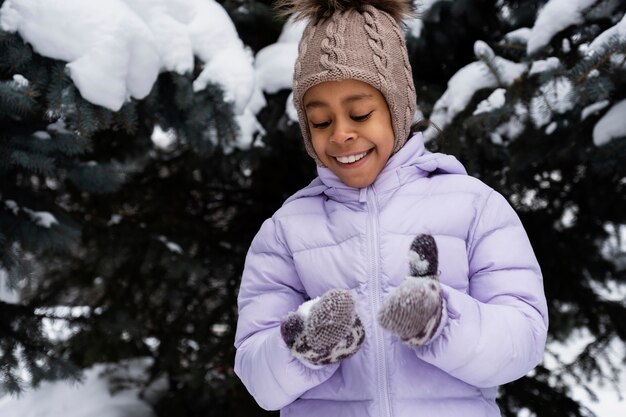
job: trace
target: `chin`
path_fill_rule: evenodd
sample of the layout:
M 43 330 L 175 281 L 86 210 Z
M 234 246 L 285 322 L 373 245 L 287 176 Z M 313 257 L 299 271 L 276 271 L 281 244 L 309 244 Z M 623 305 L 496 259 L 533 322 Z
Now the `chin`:
M 354 188 L 365 188 L 372 184 L 374 182 L 373 180 L 363 179 L 342 179 L 342 182 L 347 185 Z

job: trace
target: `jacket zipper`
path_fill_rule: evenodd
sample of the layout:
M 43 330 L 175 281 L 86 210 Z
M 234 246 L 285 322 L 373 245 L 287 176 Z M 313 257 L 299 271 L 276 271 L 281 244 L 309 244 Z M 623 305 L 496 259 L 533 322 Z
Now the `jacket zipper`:
M 381 416 L 387 417 L 391 417 L 391 409 L 388 390 L 387 365 L 387 361 L 384 346 L 384 336 L 381 329 L 376 322 L 377 313 L 380 307 L 382 298 L 381 291 L 381 285 L 379 279 L 379 260 L 380 256 L 379 249 L 378 210 L 378 206 L 373 188 L 367 187 L 367 194 L 368 216 L 369 223 L 368 232 L 369 230 L 368 242 L 370 246 L 369 250 L 370 256 L 370 289 L 369 294 L 373 317 L 373 327 L 375 344 L 376 374 L 379 402 L 381 409 Z

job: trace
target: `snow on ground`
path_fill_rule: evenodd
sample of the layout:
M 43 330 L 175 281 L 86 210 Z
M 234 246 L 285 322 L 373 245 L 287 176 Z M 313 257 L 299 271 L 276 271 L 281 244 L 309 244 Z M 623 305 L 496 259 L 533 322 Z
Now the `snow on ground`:
M 150 406 L 168 386 L 163 379 L 158 380 L 145 389 L 141 399 L 135 383 L 146 381 L 150 359 L 140 358 L 117 364 L 98 364 L 86 370 L 82 383 L 52 382 L 42 383 L 38 389 L 28 391 L 19 397 L 0 396 L 0 417 L 156 417 Z M 625 417 L 626 400 L 618 394 L 626 392 L 626 368 L 622 365 L 620 372 L 620 383 L 616 386 L 602 385 L 595 381 L 590 382 L 590 386 L 597 396 L 597 401 L 592 400 L 584 389 L 572 378 L 566 379 L 572 390 L 572 397 L 591 409 L 599 417 Z M 560 370 L 562 366 L 573 362 L 593 336 L 586 329 L 577 333 L 569 340 L 563 343 L 553 342 L 548 345 L 544 359 L 544 363 L 547 368 L 556 371 Z M 626 286 L 615 285 L 596 289 L 599 295 L 607 299 L 616 300 L 624 300 L 626 296 Z M 626 353 L 626 348 L 622 342 L 615 338 L 609 345 L 608 352 L 612 362 L 619 366 Z M 66 338 L 71 332 L 65 321 L 61 320 L 46 327 L 46 331 L 54 340 Z M 88 314 L 88 308 L 77 308 L 57 307 L 49 312 L 59 316 L 70 315 L 75 316 Z M 613 236 L 621 235 L 619 250 L 623 250 L 626 240 L 626 226 L 618 230 L 607 230 Z M 306 315 L 317 299 L 304 304 L 299 312 Z M 113 393 L 110 388 L 121 381 L 125 384 Z M 610 373 L 607 364 L 600 361 L 606 375 Z M 214 331 L 223 331 L 222 326 L 216 325 Z M 527 415 L 521 412 L 520 417 Z
M 73 384 L 64 382 L 44 383 L 36 390 L 29 391 L 19 397 L 5 396 L 0 398 L 0 416 L 9 417 L 155 417 L 152 408 L 138 396 L 139 392 L 137 388 L 128 387 L 112 394 L 108 383 L 115 378 L 142 380 L 145 376 L 145 369 L 148 364 L 147 360 L 134 360 L 121 367 L 117 366 L 114 372 L 106 372 L 109 366 L 99 364 L 85 370 L 83 383 Z M 620 387 L 602 386 L 595 382 L 590 385 L 597 395 L 598 401 L 593 401 L 584 390 L 572 382 L 572 397 L 580 401 L 594 412 L 597 417 L 624 417 L 626 408 L 626 399 L 620 397 L 619 392 L 626 392 L 626 373 L 622 369 Z M 560 359 L 567 362 L 572 361 L 589 340 L 589 334 L 581 334 L 573 341 L 565 344 L 553 343 L 548 348 L 553 352 L 559 355 Z M 608 349 L 617 364 L 625 356 L 624 345 L 617 340 Z M 546 355 L 546 365 L 551 369 L 555 369 L 559 366 L 551 355 Z
M 0 398 L 0 416 L 5 417 L 142 417 L 155 417 L 154 411 L 148 404 L 139 398 L 137 388 L 126 388 L 112 394 L 109 389 L 110 373 L 106 372 L 107 366 L 100 364 L 87 369 L 84 374 L 84 382 L 75 384 L 63 382 L 44 383 L 36 390 L 27 391 L 19 397 L 5 396 Z M 145 378 L 145 371 L 148 361 L 142 360 L 128 362 L 128 367 L 117 369 L 113 376 L 136 379 Z

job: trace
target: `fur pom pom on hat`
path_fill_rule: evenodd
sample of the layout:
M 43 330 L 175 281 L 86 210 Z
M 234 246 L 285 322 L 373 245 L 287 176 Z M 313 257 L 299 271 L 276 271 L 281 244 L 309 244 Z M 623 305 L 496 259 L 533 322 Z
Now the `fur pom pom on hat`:
M 324 18 L 329 16 L 335 12 L 342 12 L 351 9 L 362 11 L 364 7 L 368 5 L 387 13 L 400 24 L 404 18 L 414 16 L 414 10 L 412 1 L 398 0 L 278 0 L 277 7 L 282 10 L 284 15 L 295 15 L 296 20 L 309 19 L 318 22 Z
M 395 139 L 393 153 L 402 148 L 408 138 L 416 109 L 416 96 L 404 36 L 401 27 L 402 19 L 413 15 L 412 0 L 279 0 L 277 6 L 285 15 L 294 14 L 296 19 L 309 19 L 300 42 L 298 56 L 294 67 L 293 98 L 305 144 L 306 150 L 319 166 L 324 166 L 313 149 L 302 97 L 309 88 L 324 82 L 352 79 L 367 83 L 381 92 L 390 110 Z

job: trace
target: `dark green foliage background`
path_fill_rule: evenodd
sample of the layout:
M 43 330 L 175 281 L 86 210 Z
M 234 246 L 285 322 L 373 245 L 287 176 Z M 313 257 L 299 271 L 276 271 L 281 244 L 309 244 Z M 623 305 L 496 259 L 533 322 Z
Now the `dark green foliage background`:
M 117 114 L 83 101 L 64 69 L 64 63 L 39 56 L 15 34 L 0 33 L 0 262 L 23 297 L 21 304 L 0 303 L 0 381 L 4 390 L 17 391 L 25 384 L 80 376 L 79 370 L 101 362 L 113 363 L 136 357 L 152 357 L 151 380 L 166 379 L 169 388 L 152 404 L 158 416 L 269 416 L 256 405 L 233 373 L 236 296 L 245 253 L 260 225 L 291 194 L 312 180 L 316 171 L 301 142 L 299 129 L 284 116 L 288 90 L 266 96 L 268 104 L 257 117 L 267 131 L 250 150 L 226 150 L 238 132 L 231 107 L 224 104 L 222 92 L 214 85 L 195 95 L 190 84 L 202 68 L 199 61 L 191 74 L 162 73 L 148 98 L 128 103 Z M 465 110 L 428 147 L 456 155 L 473 174 L 508 197 L 520 214 L 542 267 L 550 310 L 550 341 L 563 341 L 583 328 L 596 337 L 573 364 L 552 372 L 540 365 L 532 375 L 502 387 L 499 402 L 505 416 L 514 416 L 523 407 L 542 417 L 592 415 L 571 399 L 565 381 L 584 384 L 590 375 L 612 382 L 616 375 L 600 370 L 607 363 L 606 346 L 612 339 L 626 340 L 625 303 L 600 297 L 594 288 L 612 282 L 625 283 L 625 271 L 600 253 L 607 236 L 605 224 L 626 224 L 626 139 L 617 139 L 599 148 L 592 143 L 592 131 L 603 111 L 580 120 L 583 107 L 605 98 L 615 103 L 626 98 L 626 70 L 600 59 L 584 63 L 573 50 L 613 25 L 624 12 L 622 1 L 599 0 L 594 7 L 614 7 L 614 19 L 602 18 L 562 31 L 536 57 L 527 57 L 519 46 L 503 42 L 503 35 L 519 27 L 531 27 L 544 1 L 455 0 L 438 2 L 422 17 L 424 25 L 420 39 L 407 38 L 420 109 L 428 116 L 451 76 L 474 60 L 473 44 L 484 40 L 498 55 L 519 62 L 557 56 L 565 66 L 550 73 L 518 79 L 507 91 L 507 106 L 485 115 L 472 116 L 473 108 L 492 91 L 478 91 Z M 576 94 L 572 110 L 554 117 L 558 128 L 550 136 L 527 120 L 524 132 L 513 142 L 495 145 L 488 135 L 511 116 L 516 101 L 528 105 L 542 84 L 561 76 L 573 80 Z M 284 22 L 276 19 L 270 1 L 228 0 L 223 2 L 245 43 L 255 52 L 277 40 Z M 65 319 L 75 332 L 64 341 L 48 340 L 41 327 L 42 319 L 55 316 L 55 310 L 41 308 L 57 306 L 89 306 L 89 314 Z M 7 199 L 22 207 L 53 213 L 59 222 L 49 228 L 37 226 L 27 211 L 8 207 Z M 150 138 L 155 125 L 176 133 L 177 141 L 169 150 L 156 149 Z M 16 372 L 23 348 L 22 363 L 33 377 L 23 382 Z M 23 88 L 11 81 L 14 74 L 23 74 L 31 83 Z M 62 118 L 67 129 L 58 133 L 46 127 Z M 564 227 L 560 219 L 573 209 L 576 221 Z M 578 39 L 569 52 L 561 48 L 564 39 Z M 626 51 L 624 44 L 614 44 L 608 54 Z M 37 139 L 32 133 L 47 130 L 51 139 Z M 531 204 L 521 202 L 528 191 L 535 194 Z M 175 242 L 182 251 L 170 250 L 167 242 Z M 503 18 L 502 7 L 512 10 L 509 19 Z M 595 68 L 600 76 L 584 77 Z M 611 360 L 616 368 L 625 364 Z

